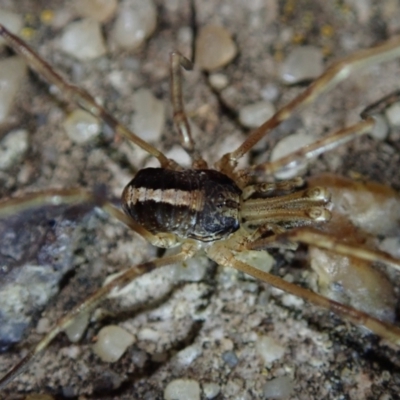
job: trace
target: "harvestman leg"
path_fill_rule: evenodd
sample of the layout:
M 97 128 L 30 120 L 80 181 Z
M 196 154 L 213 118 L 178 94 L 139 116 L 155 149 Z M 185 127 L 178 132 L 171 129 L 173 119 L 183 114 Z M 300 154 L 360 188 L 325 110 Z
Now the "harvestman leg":
M 233 244 L 231 249 L 226 246 L 230 240 L 229 241 L 216 243 L 207 251 L 208 256 L 217 263 L 224 266 L 229 266 L 252 276 L 277 288 L 301 298 L 313 304 L 330 310 L 349 321 L 355 324 L 364 326 L 379 336 L 386 339 L 395 344 L 400 345 L 400 328 L 377 319 L 363 312 L 329 299 L 309 290 L 288 282 L 279 277 L 258 269 L 235 258 L 234 252 L 240 250 Z M 392 259 L 395 264 L 400 265 L 400 261 Z M 357 256 L 362 256 L 362 254 L 357 254 Z
M 104 194 L 99 195 L 95 192 L 91 192 L 85 189 L 79 188 L 74 188 L 70 189 L 51 189 L 29 193 L 18 197 L 5 199 L 0 201 L 0 218 L 10 216 L 35 207 L 65 205 L 69 205 L 83 203 L 91 203 L 96 207 L 100 208 L 107 213 L 126 225 L 132 230 L 142 236 L 152 244 L 157 247 L 170 248 L 177 244 L 176 236 L 174 234 L 154 235 L 137 223 L 104 198 Z
M 314 158 L 324 153 L 349 142 L 360 136 L 371 132 L 375 124 L 375 120 L 371 117 L 363 121 L 361 121 L 349 127 L 342 129 L 297 150 L 272 162 L 267 162 L 253 166 L 245 170 L 245 173 L 251 175 L 255 173 L 271 175 L 286 168 L 292 168 L 308 159 Z
M 364 119 L 365 119 L 370 116 L 381 114 L 390 106 L 395 103 L 400 101 L 400 90 L 396 90 L 398 91 L 393 92 L 374 103 L 365 108 L 360 115 Z
M 179 134 L 181 145 L 191 157 L 193 162 L 193 168 L 198 169 L 206 169 L 208 168 L 207 164 L 195 147 L 194 141 L 192 137 L 190 125 L 186 114 L 184 108 L 182 93 L 182 77 L 181 68 L 188 70 L 193 70 L 193 63 L 178 52 L 173 52 L 170 54 L 171 74 L 171 97 L 173 109 L 173 119 Z
M 364 67 L 392 60 L 400 56 L 400 37 L 395 38 L 371 49 L 361 50 L 335 63 L 330 67 L 304 91 L 280 110 L 268 120 L 250 134 L 246 140 L 235 150 L 232 152 L 225 154 L 217 164 L 220 171 L 229 175 L 236 166 L 239 159 L 250 150 L 265 136 L 282 122 L 292 116 L 295 111 L 298 111 L 314 101 L 319 95 L 331 89 L 346 78 L 352 73 Z
M 194 255 L 198 250 L 198 245 L 192 241 L 188 241 L 183 243 L 181 251 L 175 255 L 162 258 L 147 262 L 131 267 L 104 286 L 96 291 L 84 301 L 76 306 L 63 317 L 56 324 L 19 363 L 12 367 L 0 380 L 0 388 L 4 387 L 8 383 L 27 368 L 34 360 L 50 343 L 58 334 L 68 328 L 78 315 L 89 312 L 113 290 L 122 288 L 138 277 L 157 268 L 184 261 Z
M 85 90 L 69 83 L 62 77 L 44 60 L 34 51 L 15 35 L 8 31 L 5 27 L 0 24 L 0 35 L 5 41 L 7 45 L 24 58 L 29 67 L 51 84 L 55 85 L 66 100 L 71 102 L 82 108 L 103 121 L 117 133 L 140 147 L 151 155 L 158 159 L 162 167 L 172 169 L 177 169 L 178 167 L 174 161 L 169 159 L 161 152 L 140 138 L 114 118 L 111 114 L 98 104 L 94 98 Z
M 58 334 L 69 326 L 79 314 L 86 313 L 93 309 L 100 302 L 113 290 L 122 288 L 138 277 L 157 268 L 183 261 L 193 256 L 198 250 L 198 244 L 188 239 L 182 245 L 181 251 L 175 255 L 147 262 L 131 267 L 116 278 L 95 292 L 83 302 L 79 304 L 58 321 L 55 325 L 22 360 L 4 375 L 0 380 L 0 388 L 6 385 L 30 365 L 37 355 L 41 353 Z M 153 244 L 160 247 L 170 247 L 176 244 L 175 235 L 165 235 L 164 239 L 153 235 L 128 217 L 104 198 L 84 189 L 77 188 L 75 189 L 53 189 L 37 192 L 14 198 L 4 200 L 0 202 L 0 217 L 10 216 L 38 206 L 55 205 L 69 205 L 83 203 L 92 203 L 125 224 Z

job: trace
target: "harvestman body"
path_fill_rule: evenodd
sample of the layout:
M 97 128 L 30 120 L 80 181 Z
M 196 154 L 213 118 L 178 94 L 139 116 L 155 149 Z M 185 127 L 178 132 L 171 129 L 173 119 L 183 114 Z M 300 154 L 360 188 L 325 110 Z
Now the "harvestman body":
M 312 303 L 331 310 L 356 324 L 362 325 L 391 342 L 400 345 L 400 329 L 362 312 L 336 302 L 256 268 L 237 259 L 234 254 L 251 250 L 264 250 L 270 247 L 292 247 L 297 243 L 309 244 L 347 256 L 384 263 L 400 270 L 400 261 L 382 252 L 343 243 L 312 227 L 326 222 L 331 218 L 327 206 L 330 200 L 330 192 L 322 186 L 303 190 L 303 182 L 301 178 L 275 183 L 258 183 L 254 177 L 272 173 L 306 158 L 313 157 L 369 132 L 376 123 L 367 111 L 363 121 L 334 133 L 275 162 L 260 164 L 244 170 L 236 170 L 237 161 L 276 126 L 353 72 L 364 66 L 391 60 L 400 56 L 400 38 L 392 40 L 371 49 L 360 51 L 334 64 L 302 93 L 257 129 L 235 150 L 223 156 L 211 170 L 196 150 L 182 103 L 181 68 L 191 69 L 191 63 L 178 53 L 171 53 L 171 84 L 175 123 L 179 132 L 182 145 L 193 159 L 192 169 L 185 170 L 118 122 L 85 91 L 68 83 L 20 39 L 0 25 L 0 35 L 13 50 L 25 58 L 30 67 L 59 89 L 66 99 L 85 109 L 108 124 L 117 134 L 131 141 L 159 160 L 161 167 L 141 170 L 126 187 L 122 196 L 123 212 L 93 192 L 82 189 L 47 190 L 0 201 L 0 216 L 6 216 L 34 206 L 58 203 L 91 202 L 122 222 L 156 246 L 167 248 L 180 245 L 178 254 L 151 261 L 132 267 L 98 290 L 62 318 L 27 355 L 0 380 L 0 386 L 4 386 L 19 374 L 44 350 L 57 334 L 69 326 L 78 314 L 91 310 L 115 288 L 123 287 L 137 277 L 154 269 L 188 259 L 203 248 L 209 258 L 221 265 L 230 266 Z

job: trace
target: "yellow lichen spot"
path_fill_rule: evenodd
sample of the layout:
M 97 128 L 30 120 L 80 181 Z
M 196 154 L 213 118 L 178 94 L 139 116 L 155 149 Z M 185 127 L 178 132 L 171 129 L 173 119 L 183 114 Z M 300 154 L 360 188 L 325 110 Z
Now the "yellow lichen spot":
M 40 15 L 40 19 L 42 23 L 47 24 L 51 23 L 54 17 L 54 13 L 52 10 L 46 9 L 47 10 L 43 10 Z
M 326 57 L 330 56 L 332 53 L 332 47 L 329 45 L 324 45 L 322 49 L 323 56 Z
M 25 27 L 21 30 L 20 35 L 23 39 L 28 41 L 32 39 L 35 36 L 36 32 L 35 30 L 29 27 Z
M 334 32 L 334 30 L 332 26 L 330 25 L 323 25 L 321 29 L 321 34 L 326 37 L 332 37 Z
M 302 26 L 306 29 L 311 29 L 314 23 L 314 14 L 310 12 L 306 12 L 303 17 L 302 20 Z
M 296 33 L 292 36 L 292 43 L 295 44 L 300 44 L 304 43 L 305 39 L 305 35 L 302 33 L 298 33 L 300 32 Z
M 293 0 L 288 0 L 285 4 L 283 10 L 284 14 L 287 16 L 292 15 L 294 13 L 295 7 L 295 1 Z
M 30 13 L 28 13 L 24 15 L 24 20 L 27 25 L 33 25 L 35 23 L 36 19 L 34 15 Z
M 274 58 L 276 62 L 282 62 L 284 58 L 284 54 L 282 50 L 280 49 L 276 49 L 275 53 L 274 54 Z
M 340 8 L 341 12 L 345 14 L 349 14 L 353 11 L 352 10 L 350 6 L 346 4 L 342 4 Z

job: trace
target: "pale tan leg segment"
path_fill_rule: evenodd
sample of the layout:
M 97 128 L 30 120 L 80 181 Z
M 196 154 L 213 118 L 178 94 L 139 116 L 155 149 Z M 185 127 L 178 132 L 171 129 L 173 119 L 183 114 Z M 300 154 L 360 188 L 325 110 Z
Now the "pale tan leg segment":
M 0 201 L 0 218 L 14 215 L 20 212 L 28 210 L 34 207 L 54 206 L 63 205 L 70 205 L 82 203 L 89 203 L 96 207 L 100 208 L 120 221 L 154 245 L 159 247 L 168 248 L 175 246 L 178 242 L 175 234 L 167 234 L 154 235 L 145 229 L 108 201 L 102 196 L 97 196 L 96 193 L 80 188 L 73 188 L 71 189 L 51 189 L 29 193 L 17 197 L 5 199 Z
M 10 32 L 0 24 L 0 35 L 15 52 L 23 57 L 31 69 L 37 73 L 50 83 L 56 86 L 66 100 L 77 105 L 100 119 L 118 134 L 124 137 L 158 159 L 163 168 L 177 169 L 177 165 L 174 161 L 169 159 L 161 152 L 140 138 L 119 122 L 108 112 L 101 106 L 97 104 L 94 98 L 85 90 L 69 83 L 62 77 L 44 60 L 21 40 Z
M 75 307 L 57 322 L 57 323 L 31 351 L 17 364 L 8 371 L 0 380 L 0 388 L 4 387 L 8 383 L 25 370 L 34 360 L 51 342 L 56 336 L 70 325 L 78 315 L 91 311 L 100 302 L 105 299 L 110 292 L 115 289 L 121 289 L 136 278 L 157 268 L 176 263 L 181 262 L 193 256 L 194 253 L 198 251 L 198 247 L 191 242 L 187 242 L 183 244 L 181 252 L 176 255 L 163 258 L 148 262 L 132 267 L 104 286 L 95 292 L 84 301 Z
M 303 243 L 336 253 L 344 256 L 355 257 L 366 261 L 382 263 L 400 271 L 400 260 L 393 257 L 388 254 L 378 250 L 373 250 L 360 246 L 352 244 L 346 244 L 324 233 L 312 228 L 308 227 L 304 228 L 292 229 L 282 234 L 277 237 L 277 243 L 281 242 L 285 243 L 286 241 Z
M 286 168 L 293 168 L 307 160 L 317 157 L 317 156 L 349 142 L 360 136 L 371 132 L 375 124 L 375 120 L 371 117 L 365 120 L 346 128 L 340 130 L 299 149 L 287 155 L 272 162 L 268 162 L 253 166 L 245 171 L 250 174 L 267 174 L 271 175 Z
M 250 150 L 265 136 L 282 122 L 287 119 L 296 111 L 300 110 L 315 100 L 321 94 L 329 90 L 345 79 L 352 73 L 366 66 L 380 63 L 392 60 L 400 56 L 400 38 L 396 37 L 391 40 L 370 49 L 361 50 L 335 63 L 330 67 L 303 92 L 279 111 L 267 121 L 249 135 L 247 139 L 234 151 L 226 154 L 222 158 L 218 163 L 219 170 L 228 174 L 235 168 L 239 159 Z
M 393 92 L 374 103 L 365 108 L 360 115 L 364 119 L 374 115 L 381 114 L 389 107 L 393 104 L 400 101 L 400 90 Z
M 179 134 L 181 145 L 192 158 L 193 164 L 193 168 L 200 169 L 206 169 L 208 168 L 207 164 L 195 147 L 195 144 L 191 132 L 190 124 L 184 109 L 182 94 L 182 77 L 181 68 L 188 70 L 192 70 L 193 66 L 192 62 L 178 52 L 173 52 L 170 54 L 171 72 L 171 95 L 173 110 L 174 110 L 173 115 L 174 122 Z
M 230 250 L 226 247 L 226 243 L 220 242 L 210 247 L 207 253 L 209 257 L 219 264 L 225 266 L 229 266 L 252 276 L 277 288 L 301 298 L 313 304 L 330 310 L 334 312 L 338 315 L 355 324 L 364 326 L 375 334 L 400 346 L 400 328 L 394 326 L 379 320 L 365 313 L 348 306 L 339 303 L 294 284 L 288 282 L 279 277 L 275 276 L 236 259 L 233 252 L 237 249 Z

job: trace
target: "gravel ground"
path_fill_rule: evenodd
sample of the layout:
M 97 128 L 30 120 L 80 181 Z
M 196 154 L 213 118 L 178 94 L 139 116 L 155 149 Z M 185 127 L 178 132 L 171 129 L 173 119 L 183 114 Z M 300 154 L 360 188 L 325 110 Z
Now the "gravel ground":
M 31 368 L 7 387 L 0 397 L 6 399 L 34 399 L 33 394 L 48 394 L 57 399 L 153 399 L 173 398 L 166 389 L 171 382 L 184 378 L 189 384 L 190 398 L 241 399 L 265 399 L 265 384 L 277 377 L 284 377 L 283 386 L 290 390 L 285 399 L 397 399 L 400 392 L 399 349 L 384 344 L 376 337 L 333 316 L 328 311 L 315 308 L 228 269 L 216 267 L 199 257 L 186 275 L 173 266 L 142 278 L 130 296 L 106 301 L 80 342 L 72 344 L 61 334 Z M 301 44 L 315 45 L 323 51 L 325 66 L 340 57 L 388 38 L 400 30 L 400 4 L 397 0 L 324 2 L 313 0 L 290 1 L 250 0 L 194 1 L 192 9 L 186 0 L 156 1 L 158 17 L 156 30 L 148 41 L 135 51 L 123 51 L 108 43 L 107 54 L 94 61 L 78 61 L 60 51 L 59 40 L 62 30 L 69 22 L 66 1 L 23 0 L 0 0 L 0 7 L 15 11 L 24 17 L 24 25 L 32 29 L 31 45 L 58 70 L 99 98 L 116 117 L 128 125 L 135 110 L 131 93 L 142 88 L 150 89 L 166 106 L 167 120 L 157 147 L 166 153 L 175 148 L 176 138 L 172 124 L 169 96 L 169 51 L 176 49 L 190 55 L 193 37 L 202 26 L 211 23 L 222 25 L 231 33 L 238 50 L 236 58 L 218 71 L 229 84 L 219 92 L 211 87 L 208 75 L 197 70 L 185 75 L 184 94 L 186 107 L 196 125 L 195 140 L 207 160 L 216 161 L 220 155 L 237 146 L 249 132 L 237 122 L 240 108 L 266 98 L 272 99 L 277 109 L 302 90 L 301 86 L 286 87 L 278 81 L 280 64 L 290 50 Z M 23 159 L 0 173 L 1 196 L 40 188 L 107 185 L 110 197 L 117 196 L 133 174 L 144 165 L 153 165 L 147 156 L 122 141 L 112 142 L 107 128 L 99 138 L 80 145 L 74 144 L 61 128 L 68 109 L 49 94 L 47 85 L 30 74 L 18 96 L 15 107 L 0 130 L 1 137 L 18 127 L 29 131 L 29 147 Z M 160 254 L 143 240 L 110 218 L 96 211 L 80 210 L 65 217 L 63 208 L 43 217 L 50 221 L 69 220 L 65 228 L 46 230 L 44 242 L 56 246 L 67 234 L 71 238 L 66 249 L 72 256 L 66 258 L 73 268 L 61 281 L 61 290 L 44 309 L 43 313 L 35 311 L 24 341 L 0 354 L 0 372 L 15 363 L 58 317 L 102 284 L 106 276 Z M 280 130 L 279 134 L 289 133 L 304 126 L 309 134 L 317 136 L 356 121 L 361 110 L 398 86 L 399 61 L 371 68 L 342 84 Z M 366 137 L 320 158 L 309 167 L 308 175 L 328 171 L 375 180 L 400 190 L 399 130 L 393 129 L 385 142 Z M 91 350 L 101 326 L 116 323 L 133 334 L 136 340 L 120 360 L 113 364 L 102 362 Z M 68 17 L 57 27 L 46 24 L 41 11 L 49 9 Z M 274 136 L 269 143 L 261 143 L 245 162 L 259 160 L 275 141 Z M 304 279 L 303 271 L 282 263 L 276 270 L 281 274 Z M 112 20 L 101 25 L 107 44 L 113 24 Z M 25 222 L 24 229 L 37 229 L 38 221 Z M 263 351 L 262 343 L 273 349 Z M 72 11 L 69 20 L 77 19 Z

